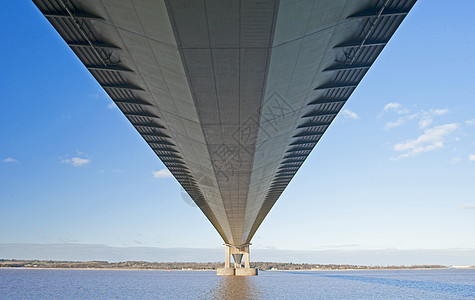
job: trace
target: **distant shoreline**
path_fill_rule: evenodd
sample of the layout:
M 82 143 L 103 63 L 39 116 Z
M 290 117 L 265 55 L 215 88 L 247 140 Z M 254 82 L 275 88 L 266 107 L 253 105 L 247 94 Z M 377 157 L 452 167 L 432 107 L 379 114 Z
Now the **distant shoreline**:
M 42 260 L 28 260 L 0 259 L 0 269 L 58 269 L 81 270 L 144 270 L 167 271 L 215 271 L 216 269 L 224 267 L 224 263 L 220 262 L 196 263 L 198 262 L 156 262 L 134 261 L 119 262 L 97 261 L 64 261 Z M 305 264 L 269 262 L 252 262 L 251 267 L 266 271 L 336 271 L 343 270 L 347 271 L 358 270 L 413 270 L 436 269 L 474 269 L 475 266 L 451 266 L 437 265 L 385 266 L 372 266 L 352 265 L 344 264 L 340 265 L 336 264 Z
M 158 269 L 120 268 L 68 268 L 38 267 L 0 267 L 0 270 L 6 269 L 13 270 L 87 270 L 98 271 L 102 270 L 107 271 L 151 271 L 172 272 L 195 271 L 193 272 L 208 271 L 217 271 L 213 269 Z M 430 268 L 388 268 L 356 269 L 311 269 L 289 270 L 264 270 L 260 269 L 260 271 L 269 272 L 308 272 L 349 271 L 374 271 L 393 270 L 391 271 L 400 270 L 452 270 L 475 269 L 475 267 L 471 267 L 457 268 L 450 267 Z

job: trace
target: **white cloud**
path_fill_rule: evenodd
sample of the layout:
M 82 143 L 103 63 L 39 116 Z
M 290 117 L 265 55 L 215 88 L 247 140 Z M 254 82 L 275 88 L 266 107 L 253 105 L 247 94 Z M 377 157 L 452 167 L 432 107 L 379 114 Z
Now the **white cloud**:
M 399 118 L 398 120 L 391 122 L 387 122 L 384 127 L 384 129 L 388 130 L 394 128 L 401 126 L 405 123 L 405 120 L 403 118 Z
M 344 109 L 341 114 L 343 118 L 348 119 L 358 119 L 359 117 L 356 113 L 348 109 Z
M 382 111 L 378 114 L 377 118 L 380 119 L 383 115 L 385 113 L 390 111 L 394 111 L 399 114 L 407 114 L 410 112 L 409 110 L 402 107 L 402 104 L 395 102 L 390 102 L 385 105 Z
M 432 109 L 428 112 L 431 114 L 436 115 L 444 115 L 448 113 L 449 113 L 449 109 L 445 108 L 446 109 Z
M 467 209 L 475 209 L 475 205 L 473 204 L 464 204 L 462 205 L 458 208 Z
M 10 157 L 3 159 L 3 162 L 8 163 L 18 163 L 18 160 L 15 159 L 11 157 Z
M 109 105 L 108 103 L 107 108 L 112 109 L 116 108 L 118 106 L 113 102 L 109 103 Z
M 384 107 L 382 113 L 387 112 L 392 110 L 397 112 L 399 114 L 405 114 L 409 113 L 409 110 L 404 108 L 403 108 L 401 104 L 396 102 L 389 102 L 391 103 L 387 103 Z
M 396 110 L 401 107 L 401 104 L 396 102 L 389 102 L 391 103 L 387 103 L 384 107 L 383 111 L 386 112 L 390 110 Z
M 168 171 L 170 170 L 163 168 L 165 169 L 163 169 L 156 171 L 152 171 L 153 177 L 156 178 L 168 178 L 172 177 L 172 174 Z
M 436 149 L 444 147 L 444 142 L 447 136 L 458 128 L 458 123 L 452 123 L 433 127 L 429 129 L 425 129 L 424 133 L 415 139 L 396 144 L 393 149 L 398 152 L 402 152 L 402 154 L 392 159 L 395 160 L 419 154 L 424 152 L 428 152 Z
M 443 115 L 449 113 L 449 109 L 445 108 L 446 109 L 431 109 L 428 111 L 423 111 L 422 113 L 422 117 L 419 122 L 419 128 L 424 129 L 422 128 L 426 128 L 431 125 L 433 121 L 433 117 Z
M 419 128 L 423 129 L 427 128 L 434 123 L 433 122 L 434 117 L 442 115 L 449 113 L 449 109 L 446 108 L 442 109 L 431 109 L 428 111 L 423 110 L 409 115 L 410 111 L 407 109 L 403 108 L 401 104 L 396 102 L 393 102 L 386 104 L 381 112 L 378 116 L 380 119 L 384 113 L 390 111 L 395 111 L 402 116 L 395 121 L 391 121 L 386 123 L 383 128 L 386 130 L 402 126 L 408 121 L 416 118 L 420 118 L 419 123 Z
M 72 165 L 75 167 L 80 167 L 88 164 L 92 161 L 90 159 L 86 159 L 78 157 L 74 157 L 70 159 L 65 159 L 60 161 L 63 163 L 67 163 Z
M 475 161 L 475 154 L 469 154 L 469 160 L 471 161 Z
M 433 120 L 433 118 L 428 116 L 424 116 L 424 118 L 423 116 L 419 122 L 419 128 L 425 128 L 432 124 Z
M 409 115 L 405 115 L 399 118 L 395 121 L 391 121 L 386 123 L 383 128 L 386 130 L 388 130 L 394 128 L 399 127 L 403 125 L 408 121 L 414 119 L 420 115 L 417 113 L 416 113 Z
M 475 119 L 470 119 L 472 120 L 467 120 L 466 119 L 465 124 L 470 125 L 475 125 Z

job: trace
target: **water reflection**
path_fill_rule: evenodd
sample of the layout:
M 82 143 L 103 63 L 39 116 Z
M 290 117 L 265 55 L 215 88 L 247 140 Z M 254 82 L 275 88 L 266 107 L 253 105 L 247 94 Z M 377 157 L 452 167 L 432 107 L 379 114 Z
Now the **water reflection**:
M 255 277 L 241 276 L 222 276 L 216 288 L 211 291 L 210 299 L 261 299 L 258 287 L 253 279 Z

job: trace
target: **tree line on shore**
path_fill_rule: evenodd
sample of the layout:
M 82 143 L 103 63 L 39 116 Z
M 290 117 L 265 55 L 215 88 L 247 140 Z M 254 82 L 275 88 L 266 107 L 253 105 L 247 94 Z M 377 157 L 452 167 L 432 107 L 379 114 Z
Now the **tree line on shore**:
M 224 263 L 218 262 L 208 262 L 204 263 L 192 262 L 157 262 L 135 261 L 116 262 L 100 261 L 65 261 L 43 260 L 26 260 L 0 259 L 0 268 L 57 268 L 66 269 L 70 268 L 91 269 L 132 269 L 155 270 L 214 270 L 224 267 Z M 439 265 L 422 265 L 400 266 L 383 266 L 377 265 L 371 266 L 344 264 L 315 264 L 299 263 L 259 262 L 252 262 L 251 267 L 263 270 L 323 270 L 368 269 L 398 269 L 447 268 L 447 266 Z

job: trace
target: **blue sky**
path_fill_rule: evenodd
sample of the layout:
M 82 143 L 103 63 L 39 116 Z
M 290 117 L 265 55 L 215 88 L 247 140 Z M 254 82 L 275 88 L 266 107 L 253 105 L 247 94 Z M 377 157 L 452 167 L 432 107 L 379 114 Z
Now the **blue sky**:
M 253 239 L 254 247 L 303 250 L 332 249 L 437 249 L 458 248 L 475 249 L 475 54 L 475 1 L 467 0 L 448 5 L 446 1 L 419 1 L 403 23 L 303 166 L 272 210 Z M 222 240 L 198 208 L 188 204 L 176 180 L 163 171 L 163 165 L 34 5 L 28 1 L 7 1 L 0 13 L 3 24 L 0 30 L 3 38 L 0 54 L 2 65 L 0 83 L 0 243 L 60 243 L 105 244 L 111 246 L 189 247 L 207 248 L 220 247 Z

